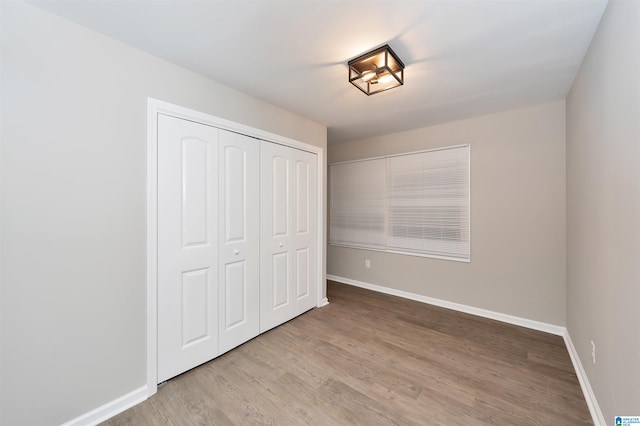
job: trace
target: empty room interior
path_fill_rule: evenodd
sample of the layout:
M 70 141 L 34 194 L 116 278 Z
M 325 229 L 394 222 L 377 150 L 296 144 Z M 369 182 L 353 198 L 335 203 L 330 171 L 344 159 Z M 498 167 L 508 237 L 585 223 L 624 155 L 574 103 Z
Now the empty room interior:
M 1 261 L 0 268 L 0 424 L 5 426 L 164 424 L 550 425 L 555 424 L 640 425 L 640 24 L 640 0 L 229 1 L 4 0 L 0 2 L 1 35 L 0 114 Z

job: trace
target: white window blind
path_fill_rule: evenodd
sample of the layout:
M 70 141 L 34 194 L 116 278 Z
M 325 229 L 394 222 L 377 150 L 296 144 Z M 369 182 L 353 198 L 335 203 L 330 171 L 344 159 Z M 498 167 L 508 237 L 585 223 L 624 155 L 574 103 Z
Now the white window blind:
M 468 261 L 470 256 L 470 145 L 453 147 L 348 163 L 330 165 L 330 244 L 457 260 Z
M 468 259 L 470 251 L 469 236 L 469 147 L 465 146 L 392 157 L 388 158 L 387 171 L 387 195 L 388 199 L 387 220 L 387 249 L 415 252 L 430 255 Z
M 385 233 L 386 172 L 386 159 L 378 159 L 332 165 L 330 169 L 330 241 L 334 244 L 365 248 L 384 249 L 386 240 Z

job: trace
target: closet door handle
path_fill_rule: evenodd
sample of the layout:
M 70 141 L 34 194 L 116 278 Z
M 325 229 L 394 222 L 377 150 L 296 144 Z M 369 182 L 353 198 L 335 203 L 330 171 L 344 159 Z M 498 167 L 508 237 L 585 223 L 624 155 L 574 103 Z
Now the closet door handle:
M 279 247 L 283 247 L 284 245 L 281 241 L 279 244 Z
M 234 254 L 237 255 L 239 254 L 239 250 L 235 249 L 237 250 L 234 250 Z

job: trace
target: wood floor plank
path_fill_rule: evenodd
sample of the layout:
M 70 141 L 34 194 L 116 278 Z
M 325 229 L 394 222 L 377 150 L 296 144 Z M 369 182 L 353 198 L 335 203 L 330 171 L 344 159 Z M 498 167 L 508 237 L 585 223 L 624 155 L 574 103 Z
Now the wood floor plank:
M 104 425 L 323 425 L 485 425 L 508 424 L 531 425 L 584 425 L 593 424 L 565 345 L 561 337 L 329 281 L 328 290 L 330 305 L 309 312 L 248 342 L 216 359 L 171 380 L 150 399 L 107 421 Z

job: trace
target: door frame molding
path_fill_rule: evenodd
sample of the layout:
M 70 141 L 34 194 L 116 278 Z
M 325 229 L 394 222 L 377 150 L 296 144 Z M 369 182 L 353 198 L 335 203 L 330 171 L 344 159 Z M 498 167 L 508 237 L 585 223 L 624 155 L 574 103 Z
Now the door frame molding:
M 221 118 L 162 101 L 152 98 L 147 98 L 147 186 L 146 190 L 147 222 L 146 250 L 147 254 L 147 386 L 148 398 L 157 392 L 157 278 L 158 225 L 157 216 L 157 175 L 158 171 L 157 156 L 157 141 L 158 115 L 162 114 L 195 122 L 246 135 L 254 138 L 287 146 L 316 154 L 317 158 L 317 204 L 318 208 L 317 221 L 317 249 L 316 306 L 321 307 L 328 303 L 327 299 L 323 297 L 323 284 L 325 280 L 325 273 L 323 260 L 325 248 L 324 243 L 324 149 L 319 147 Z

